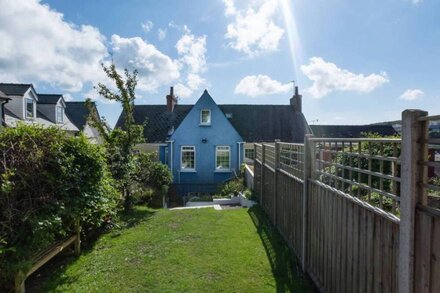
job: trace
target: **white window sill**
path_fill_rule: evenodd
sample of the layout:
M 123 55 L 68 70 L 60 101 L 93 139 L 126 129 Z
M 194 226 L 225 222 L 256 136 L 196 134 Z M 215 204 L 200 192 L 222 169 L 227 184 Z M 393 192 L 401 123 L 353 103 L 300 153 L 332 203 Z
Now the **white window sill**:
M 233 171 L 230 169 L 218 169 L 214 170 L 214 173 L 230 173 Z
M 199 126 L 204 127 L 208 127 L 212 125 L 210 124 L 204 124 L 200 123 Z
M 198 172 L 194 169 L 180 169 L 180 172 L 185 173 L 195 173 Z

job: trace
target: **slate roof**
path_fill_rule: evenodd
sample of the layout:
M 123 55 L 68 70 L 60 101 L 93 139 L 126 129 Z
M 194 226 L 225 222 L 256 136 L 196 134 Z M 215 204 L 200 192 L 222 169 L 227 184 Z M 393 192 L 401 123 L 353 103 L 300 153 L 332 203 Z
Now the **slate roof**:
M 232 114 L 232 117 L 228 119 L 246 142 L 272 142 L 277 139 L 286 142 L 293 142 L 300 143 L 304 141 L 304 135 L 310 132 L 303 113 L 294 111 L 290 105 L 237 105 L 232 104 L 228 105 L 219 105 L 220 109 L 226 114 Z
M 58 103 L 59 99 L 61 99 L 63 96 L 60 94 L 37 94 L 38 96 L 38 104 L 54 104 Z
M 69 119 L 79 130 L 83 130 L 87 123 L 87 118 L 89 114 L 89 112 L 86 106 L 86 102 L 66 102 L 65 114 L 67 115 Z
M 5 93 L 1 91 L 0 92 L 0 99 L 5 100 L 9 100 L 9 99 Z
M 340 138 L 357 138 L 361 137 L 363 133 L 371 132 L 372 133 L 377 133 L 383 136 L 390 136 L 398 134 L 392 126 L 393 125 L 309 125 L 315 137 Z
M 32 84 L 24 84 L 4 83 L 0 83 L 0 91 L 1 91 L 7 95 L 18 96 L 23 96 L 30 87 L 34 88 Z
M 221 110 L 226 114 L 231 114 L 232 118 L 227 118 L 242 137 L 244 141 L 251 142 L 271 142 L 277 139 L 289 142 L 302 142 L 304 139 L 304 132 L 308 130 L 305 118 L 302 113 L 294 112 L 290 105 L 218 105 Z M 177 129 L 177 128 L 194 105 L 185 105 L 177 104 L 172 112 L 167 112 L 167 105 L 135 105 L 134 117 L 136 124 L 142 124 L 147 118 L 147 124 L 144 130 L 144 135 L 148 143 L 155 143 L 166 142 L 171 128 Z M 119 117 L 115 127 L 121 127 L 123 124 L 124 112 Z
M 144 137 L 148 143 L 158 143 L 166 141 L 170 130 L 172 128 L 176 129 L 191 109 L 193 105 L 185 105 L 177 104 L 174 108 L 174 112 L 167 112 L 167 105 L 136 105 L 134 111 L 133 115 L 136 123 L 139 124 L 147 123 L 144 129 Z M 115 127 L 123 127 L 124 112 L 122 112 L 117 122 Z

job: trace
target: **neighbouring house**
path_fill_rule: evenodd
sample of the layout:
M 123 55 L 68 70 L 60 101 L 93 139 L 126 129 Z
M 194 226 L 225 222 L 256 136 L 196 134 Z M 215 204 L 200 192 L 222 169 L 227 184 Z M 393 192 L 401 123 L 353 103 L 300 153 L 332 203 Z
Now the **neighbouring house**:
M 98 130 L 89 123 L 88 119 L 90 112 L 87 107 L 86 102 L 82 101 L 70 101 L 66 103 L 66 107 L 65 111 L 70 120 L 79 130 L 83 132 L 86 137 L 91 141 L 98 144 L 102 143 L 103 139 L 101 135 Z M 91 101 L 91 106 L 93 113 L 91 113 L 100 119 L 100 116 L 97 108 L 95 103 Z
M 4 105 L 9 102 L 10 99 L 8 98 L 6 94 L 1 91 L 0 92 L 0 128 L 6 126 L 5 121 L 5 110 Z
M 362 137 L 366 133 L 376 133 L 382 136 L 391 136 L 398 135 L 398 133 L 391 124 L 387 125 L 377 125 L 371 124 L 373 125 L 310 125 L 313 135 L 317 137 L 334 138 L 358 138 Z
M 62 94 L 38 94 L 32 84 L 4 83 L 0 83 L 0 100 L 2 112 L 2 124 L 7 127 L 13 127 L 20 122 L 30 124 L 38 124 L 44 127 L 55 126 L 60 128 L 72 135 L 76 135 L 82 130 L 90 140 L 100 143 L 101 139 L 99 133 L 92 127 L 88 126 L 87 120 L 88 112 L 84 102 L 66 102 Z M 96 107 L 96 105 L 92 104 L 98 117 L 99 117 Z
M 65 107 L 65 102 L 62 95 L 42 94 L 38 94 L 35 90 L 33 84 L 0 83 L 0 90 L 7 95 L 10 100 L 5 106 L 5 121 L 6 127 L 13 127 L 19 122 L 30 124 L 38 124 L 46 127 L 55 125 L 68 132 L 74 134 L 78 132 L 77 127 L 71 123 L 69 119 L 64 114 Z
M 296 87 L 296 92 L 289 105 L 218 105 L 206 90 L 194 105 L 180 105 L 171 87 L 170 92 L 166 97 L 166 105 L 136 105 L 134 111 L 134 119 L 137 124 L 147 123 L 144 132 L 146 143 L 138 146 L 140 151 L 154 151 L 158 153 L 158 159 L 169 166 L 173 175 L 173 184 L 178 194 L 183 195 L 190 193 L 212 193 L 216 191 L 218 185 L 236 176 L 245 157 L 246 149 L 253 151 L 253 142 L 273 142 L 277 140 L 292 142 L 303 142 L 305 133 L 309 133 L 309 129 L 305 118 L 301 110 L 301 98 Z M 123 127 L 124 112 L 122 113 L 115 127 Z

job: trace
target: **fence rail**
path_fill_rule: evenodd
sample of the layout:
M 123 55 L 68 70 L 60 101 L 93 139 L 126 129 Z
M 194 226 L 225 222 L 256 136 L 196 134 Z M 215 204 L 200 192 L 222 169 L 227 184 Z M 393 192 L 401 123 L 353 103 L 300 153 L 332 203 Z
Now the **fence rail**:
M 259 194 L 259 200 L 272 222 L 278 229 L 303 265 L 303 269 L 309 274 L 321 291 L 338 292 L 440 292 L 440 273 L 440 182 L 438 178 L 440 171 L 440 142 L 427 134 L 432 125 L 440 125 L 440 116 L 427 116 L 426 112 L 410 110 L 403 112 L 403 130 L 402 139 L 377 139 L 371 138 L 351 139 L 306 137 L 304 145 L 279 142 L 272 144 L 255 144 L 256 158 L 254 164 L 254 188 Z

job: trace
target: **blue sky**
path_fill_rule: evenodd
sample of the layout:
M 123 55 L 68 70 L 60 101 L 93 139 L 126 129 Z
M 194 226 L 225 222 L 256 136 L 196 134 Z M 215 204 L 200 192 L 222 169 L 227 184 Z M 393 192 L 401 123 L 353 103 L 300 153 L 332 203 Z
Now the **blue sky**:
M 308 121 L 318 120 L 318 124 L 360 124 L 399 119 L 401 111 L 408 108 L 421 108 L 435 115 L 440 113 L 440 0 L 384 0 L 380 1 L 320 0 L 267 0 L 235 1 L 231 0 L 191 1 L 70 1 L 0 0 L 0 49 L 0 81 L 5 82 L 33 82 L 39 92 L 61 92 L 69 99 L 78 100 L 90 97 L 97 101 L 100 113 L 113 125 L 120 113 L 120 106 L 101 100 L 91 87 L 98 82 L 109 83 L 98 66 L 102 62 L 109 62 L 111 53 L 118 68 L 137 68 L 140 73 L 138 104 L 163 104 L 169 87 L 173 84 L 182 104 L 194 103 L 206 87 L 217 103 L 272 104 L 287 104 L 292 93 L 290 81 L 295 79 L 303 95 L 303 110 Z

